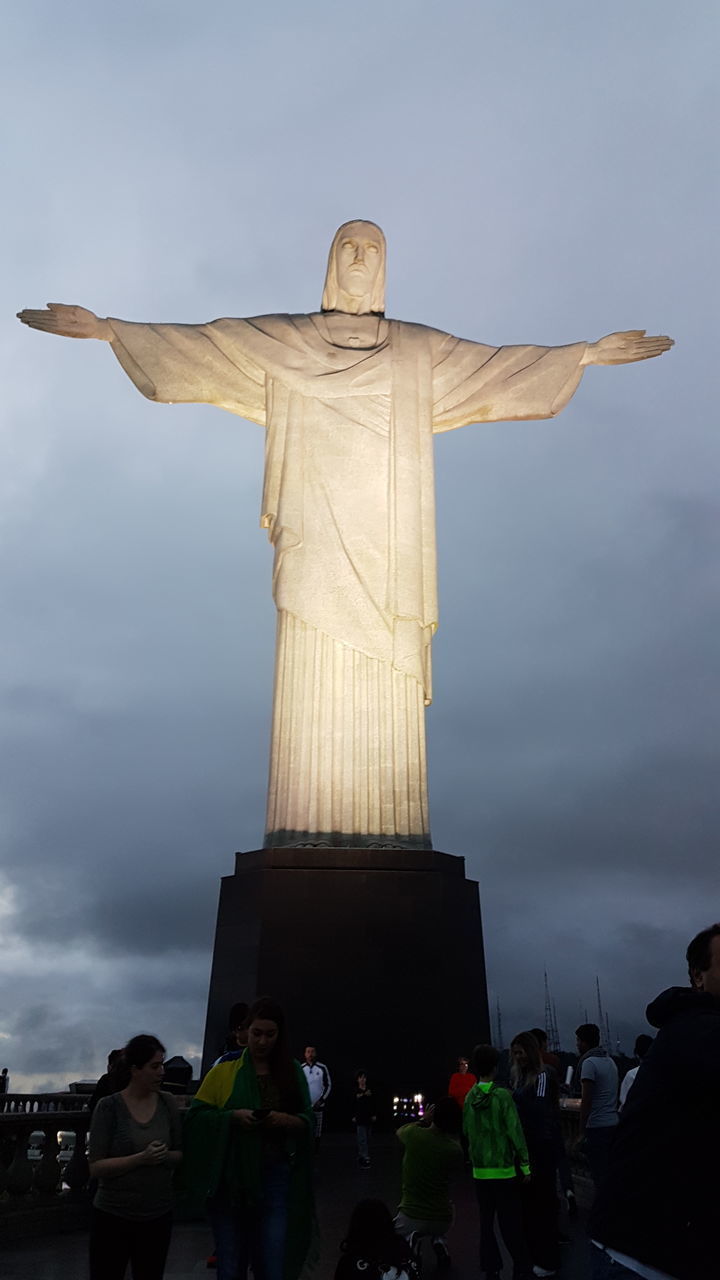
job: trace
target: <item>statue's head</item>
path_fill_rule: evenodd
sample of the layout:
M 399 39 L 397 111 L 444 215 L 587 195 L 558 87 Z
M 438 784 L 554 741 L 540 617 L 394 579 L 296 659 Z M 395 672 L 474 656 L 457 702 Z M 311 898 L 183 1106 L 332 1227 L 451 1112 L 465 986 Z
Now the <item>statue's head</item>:
M 358 220 L 345 223 L 336 232 L 330 251 L 321 307 L 324 312 L 337 310 L 357 314 L 385 314 L 386 243 L 382 230 L 372 222 Z

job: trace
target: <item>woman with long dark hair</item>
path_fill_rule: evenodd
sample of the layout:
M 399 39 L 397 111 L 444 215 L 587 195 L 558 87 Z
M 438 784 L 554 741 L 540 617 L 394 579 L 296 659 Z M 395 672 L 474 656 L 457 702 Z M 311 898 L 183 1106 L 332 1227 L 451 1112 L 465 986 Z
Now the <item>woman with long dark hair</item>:
M 123 1280 L 129 1262 L 133 1280 L 162 1280 L 172 1227 L 172 1180 L 174 1168 L 181 1159 L 181 1122 L 174 1098 L 162 1090 L 165 1049 L 156 1037 L 144 1034 L 133 1037 L 124 1048 L 116 1072 L 120 1091 L 100 1099 L 93 1113 L 89 1141 L 90 1175 L 98 1180 L 98 1188 L 94 1198 L 90 1234 L 90 1280 Z
M 312 1141 L 312 1111 L 306 1082 L 301 1068 L 290 1053 L 283 1011 L 275 1001 L 263 996 L 254 1003 L 247 1016 L 248 1047 L 239 1057 L 233 1055 L 212 1067 L 201 1084 L 186 1118 L 184 1179 L 191 1193 L 204 1199 L 214 1234 L 217 1256 L 218 1280 L 244 1280 L 250 1264 L 256 1280 L 296 1280 L 308 1256 L 315 1222 L 311 1179 Z
M 513 1039 L 510 1048 L 512 1062 L 511 1073 L 511 1088 L 528 1146 L 532 1178 L 521 1187 L 524 1228 L 536 1276 L 555 1276 L 560 1264 L 558 1220 L 558 1203 L 556 1185 L 558 1138 L 558 1088 L 556 1078 L 543 1064 L 538 1040 L 529 1032 L 522 1032 Z

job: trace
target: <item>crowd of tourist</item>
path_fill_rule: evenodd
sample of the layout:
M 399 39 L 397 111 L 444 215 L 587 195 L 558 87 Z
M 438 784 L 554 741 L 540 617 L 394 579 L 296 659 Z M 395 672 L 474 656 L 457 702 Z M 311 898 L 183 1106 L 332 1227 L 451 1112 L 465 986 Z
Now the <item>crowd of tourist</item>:
M 307 1045 L 302 1065 L 292 1057 L 282 1007 L 265 997 L 250 1007 L 239 1006 L 229 1045 L 201 1082 L 182 1124 L 176 1102 L 162 1087 L 165 1049 L 154 1036 L 139 1035 L 113 1055 L 94 1099 L 89 1145 L 90 1174 L 96 1182 L 90 1238 L 90 1280 L 123 1280 L 129 1264 L 134 1280 L 163 1280 L 176 1189 L 206 1214 L 212 1229 L 218 1279 L 296 1280 L 319 1256 L 313 1196 L 313 1158 L 322 1130 L 323 1112 L 332 1087 L 329 1069 Z M 720 1067 L 720 930 L 718 923 L 695 937 L 687 951 L 690 988 L 670 988 L 647 1008 L 658 1036 L 637 1038 L 637 1064 L 619 1091 L 618 1067 L 600 1043 L 600 1029 L 589 1022 L 578 1027 L 574 1088 L 579 1097 L 579 1136 L 597 1193 L 587 1226 L 596 1280 L 708 1280 L 717 1273 L 715 1211 L 720 1183 L 715 1160 L 720 1129 L 718 1078 Z M 480 1268 L 484 1280 L 499 1280 L 503 1268 L 498 1231 L 512 1262 L 513 1280 L 552 1276 L 560 1272 L 559 1192 L 574 1211 L 573 1181 L 559 1123 L 560 1065 L 540 1028 L 513 1037 L 508 1083 L 498 1084 L 499 1051 L 486 1043 L 460 1059 L 442 1098 L 396 1132 L 403 1151 L 400 1201 L 394 1217 L 383 1203 L 366 1199 L 354 1208 L 335 1280 L 418 1280 L 426 1240 L 441 1271 L 451 1266 L 448 1236 L 455 1215 L 450 1193 L 455 1177 L 471 1175 L 478 1203 Z M 367 1168 L 377 1105 L 364 1068 L 357 1072 L 352 1103 L 359 1165 Z

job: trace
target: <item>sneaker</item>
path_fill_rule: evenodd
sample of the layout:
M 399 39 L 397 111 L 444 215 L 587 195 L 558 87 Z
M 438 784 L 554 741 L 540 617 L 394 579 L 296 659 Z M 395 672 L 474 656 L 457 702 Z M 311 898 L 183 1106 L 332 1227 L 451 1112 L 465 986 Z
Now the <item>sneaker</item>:
M 558 1273 L 556 1269 L 546 1269 L 534 1264 L 532 1270 L 535 1277 L 555 1277 Z
M 451 1260 L 449 1252 L 443 1240 L 433 1241 L 432 1246 L 436 1256 L 438 1270 L 447 1270 L 451 1265 Z
M 415 1260 L 420 1259 L 422 1248 L 422 1234 L 414 1230 L 407 1238 L 407 1241 L 412 1255 Z

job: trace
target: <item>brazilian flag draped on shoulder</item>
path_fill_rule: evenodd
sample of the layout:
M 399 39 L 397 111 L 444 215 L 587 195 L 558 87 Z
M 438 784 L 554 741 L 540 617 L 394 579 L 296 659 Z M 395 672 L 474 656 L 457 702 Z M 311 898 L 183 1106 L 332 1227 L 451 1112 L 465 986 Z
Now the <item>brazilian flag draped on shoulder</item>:
M 252 1059 L 246 1049 L 240 1056 L 219 1062 L 205 1076 L 186 1114 L 183 1135 L 183 1157 L 180 1180 L 185 1206 L 189 1211 L 201 1211 L 206 1200 L 221 1190 L 232 1206 L 252 1208 L 261 1204 L 263 1140 L 260 1124 L 254 1129 L 240 1128 L 233 1119 L 233 1111 L 240 1109 L 257 1110 L 263 1106 Z M 296 1280 L 308 1262 L 315 1231 L 315 1217 L 312 1181 L 313 1126 L 311 1105 L 306 1079 L 299 1062 L 294 1065 L 301 1110 L 297 1114 L 304 1122 L 304 1130 L 287 1130 L 285 1148 L 290 1170 L 289 1211 L 285 1271 L 285 1280 Z

